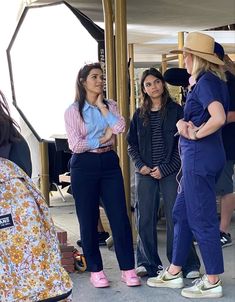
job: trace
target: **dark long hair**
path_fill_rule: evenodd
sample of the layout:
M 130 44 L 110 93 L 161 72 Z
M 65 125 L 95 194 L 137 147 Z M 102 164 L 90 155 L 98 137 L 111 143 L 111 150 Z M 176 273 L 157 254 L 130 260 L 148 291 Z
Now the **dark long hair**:
M 83 85 L 84 81 L 86 81 L 87 78 L 92 69 L 99 69 L 103 72 L 101 65 L 99 62 L 94 63 L 88 64 L 87 64 L 82 67 L 79 71 L 77 76 L 76 83 L 75 102 L 78 102 L 79 112 L 83 120 L 83 116 L 82 111 L 85 103 L 86 95 L 86 91 Z M 104 99 L 104 103 L 106 104 L 107 107 L 107 103 Z
M 149 120 L 149 116 L 151 111 L 152 103 L 152 101 L 150 97 L 147 93 L 144 92 L 144 82 L 147 76 L 151 75 L 159 79 L 163 84 L 163 92 L 162 96 L 160 113 L 163 114 L 166 108 L 167 103 L 170 101 L 170 95 L 164 79 L 162 75 L 158 70 L 154 68 L 150 68 L 150 69 L 145 70 L 142 75 L 140 85 L 141 83 L 141 96 L 142 100 L 140 110 L 140 116 L 145 119 L 144 120 L 145 125 Z
M 19 130 L 19 127 L 15 121 L 14 121 L 10 115 L 9 108 L 5 97 L 1 90 L 0 91 L 0 146 L 4 146 L 5 145 L 13 142 L 19 139 L 20 138 L 20 134 L 19 133 L 16 129 L 17 127 Z

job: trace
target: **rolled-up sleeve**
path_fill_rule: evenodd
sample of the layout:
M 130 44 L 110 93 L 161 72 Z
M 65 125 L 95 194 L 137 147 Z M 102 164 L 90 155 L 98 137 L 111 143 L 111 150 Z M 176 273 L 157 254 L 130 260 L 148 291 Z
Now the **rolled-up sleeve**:
M 78 108 L 73 104 L 66 110 L 64 116 L 66 132 L 67 134 L 69 147 L 72 152 L 77 153 L 82 153 L 95 148 L 99 147 L 99 139 L 94 138 L 92 139 L 87 139 L 86 134 L 86 130 L 85 125 L 80 115 Z
M 104 117 L 107 122 L 109 125 L 113 132 L 113 134 L 117 134 L 122 133 L 125 131 L 125 119 L 120 115 L 118 110 L 117 103 L 113 100 L 108 100 L 109 109 L 109 113 Z

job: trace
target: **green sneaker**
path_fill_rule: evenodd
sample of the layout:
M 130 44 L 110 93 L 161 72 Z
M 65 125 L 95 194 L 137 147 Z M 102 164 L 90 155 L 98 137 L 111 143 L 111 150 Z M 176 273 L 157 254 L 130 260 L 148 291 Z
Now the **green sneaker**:
M 165 269 L 166 270 L 162 271 L 159 272 L 157 277 L 148 278 L 147 283 L 148 286 L 153 287 L 161 287 L 176 288 L 180 288 L 184 287 L 183 278 L 182 272 L 180 272 L 176 275 L 172 275 Z
M 188 298 L 218 298 L 223 296 L 222 285 L 222 283 L 220 279 L 216 284 L 211 284 L 208 280 L 207 276 L 205 274 L 202 278 L 198 279 L 196 279 L 193 283 L 195 282 L 194 286 L 188 288 L 184 288 L 181 292 L 181 295 Z

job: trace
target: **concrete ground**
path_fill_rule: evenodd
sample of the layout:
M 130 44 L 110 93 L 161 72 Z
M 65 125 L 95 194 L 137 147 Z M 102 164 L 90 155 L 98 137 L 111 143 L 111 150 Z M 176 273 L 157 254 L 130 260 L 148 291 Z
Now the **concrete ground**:
M 90 302 L 94 301 L 99 302 L 142 302 L 163 301 L 165 302 L 172 301 L 176 302 L 194 300 L 181 297 L 179 289 L 171 289 L 151 288 L 146 285 L 146 278 L 142 278 L 142 286 L 134 288 L 128 288 L 125 284 L 120 281 L 120 272 L 117 263 L 114 251 L 110 250 L 106 247 L 100 247 L 104 264 L 104 269 L 110 281 L 111 285 L 109 288 L 99 289 L 93 287 L 89 281 L 89 272 L 79 273 L 74 273 L 70 274 L 74 284 L 73 293 L 73 302 Z M 64 203 L 57 192 L 53 194 L 51 201 L 51 213 L 55 224 L 68 232 L 68 241 L 80 250 L 82 249 L 77 247 L 76 242 L 79 238 L 79 226 L 76 216 L 74 202 L 70 195 L 64 192 L 66 201 Z M 235 212 L 234 214 L 231 226 L 231 233 L 234 244 L 231 246 L 223 249 L 225 268 L 225 273 L 220 277 L 223 281 L 224 297 L 221 299 L 203 299 L 203 301 L 215 301 L 232 302 L 235 298 Z M 169 264 L 165 255 L 165 229 L 164 222 L 161 222 L 158 228 L 159 246 L 159 253 L 165 267 Z M 191 284 L 191 280 L 185 280 L 186 286 Z M 203 266 L 201 271 L 203 274 Z

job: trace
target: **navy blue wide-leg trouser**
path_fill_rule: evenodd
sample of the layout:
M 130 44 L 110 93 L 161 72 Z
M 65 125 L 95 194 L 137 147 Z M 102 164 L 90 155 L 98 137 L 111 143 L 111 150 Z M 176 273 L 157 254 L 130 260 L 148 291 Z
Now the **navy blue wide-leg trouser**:
M 95 153 L 87 152 L 73 155 L 70 162 L 71 180 L 72 191 L 75 200 L 77 216 L 80 224 L 80 228 L 83 251 L 87 264 L 87 269 L 92 272 L 97 272 L 103 269 L 103 265 L 99 248 L 98 239 L 97 227 L 99 216 L 99 199 L 101 197 L 110 225 L 114 242 L 115 250 L 120 269 L 125 270 L 133 269 L 135 265 L 134 262 L 134 256 L 132 234 L 129 219 L 127 213 L 124 188 L 123 179 L 119 163 L 119 159 L 117 155 L 114 151 L 110 151 L 103 153 Z
M 219 222 L 216 207 L 215 184 L 215 177 L 208 175 L 198 175 L 192 172 L 185 171 L 183 175 L 182 184 L 182 191 L 178 194 L 173 211 L 173 218 L 175 223 L 174 228 L 174 246 L 172 263 L 179 266 L 184 265 L 190 248 L 193 236 L 197 241 L 205 267 L 206 273 L 210 275 L 216 275 L 224 272 L 223 258 L 219 230 Z

